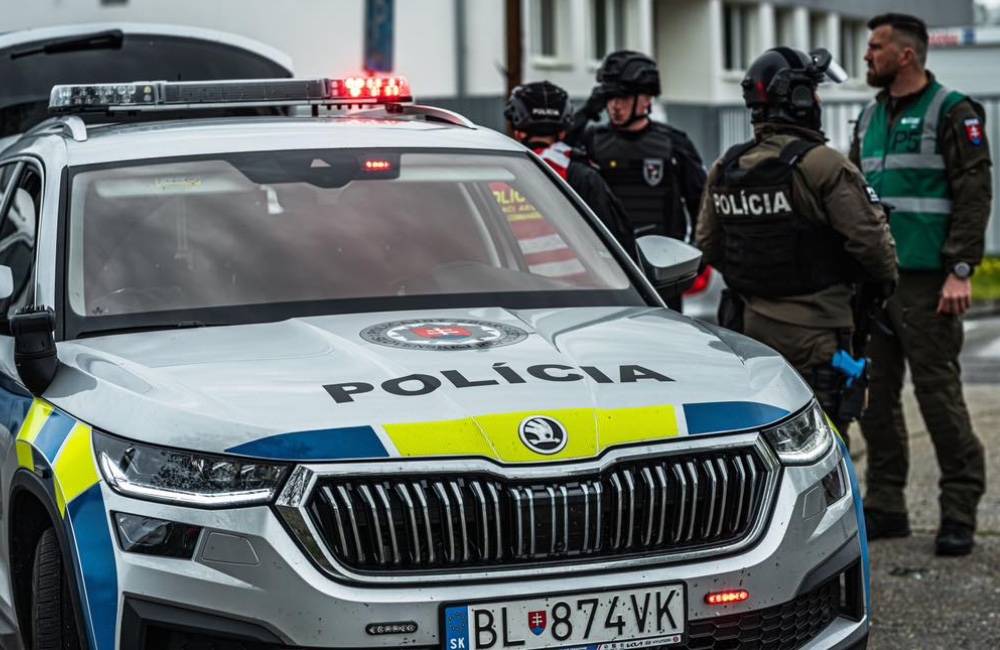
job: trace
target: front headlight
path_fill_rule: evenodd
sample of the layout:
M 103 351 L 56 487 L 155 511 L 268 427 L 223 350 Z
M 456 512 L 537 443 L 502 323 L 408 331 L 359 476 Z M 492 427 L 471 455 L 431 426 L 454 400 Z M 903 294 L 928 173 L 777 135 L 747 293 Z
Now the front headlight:
M 828 452 L 833 441 L 834 434 L 822 410 L 817 403 L 813 403 L 797 416 L 763 432 L 765 437 L 782 461 L 787 464 L 807 464 L 815 462 Z
M 268 503 L 274 496 L 289 468 L 285 465 L 161 447 L 126 440 L 95 431 L 92 439 L 101 473 L 112 489 L 126 496 L 198 507 L 232 507 Z

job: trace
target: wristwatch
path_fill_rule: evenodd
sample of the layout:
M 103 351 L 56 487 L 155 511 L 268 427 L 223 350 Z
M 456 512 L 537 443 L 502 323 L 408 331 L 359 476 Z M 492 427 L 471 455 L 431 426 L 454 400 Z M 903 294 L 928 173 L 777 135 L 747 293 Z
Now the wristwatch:
M 974 274 L 974 267 L 965 261 L 955 263 L 951 269 L 951 273 L 960 279 L 968 279 Z

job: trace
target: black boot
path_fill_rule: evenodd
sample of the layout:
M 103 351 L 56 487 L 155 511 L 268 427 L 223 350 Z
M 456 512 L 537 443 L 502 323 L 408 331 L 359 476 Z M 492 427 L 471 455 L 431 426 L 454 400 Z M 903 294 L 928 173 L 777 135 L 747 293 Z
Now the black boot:
M 877 539 L 909 537 L 911 532 L 907 514 L 889 512 L 865 508 L 864 513 L 868 540 L 872 541 Z
M 938 532 L 935 543 L 935 553 L 940 556 L 964 556 L 971 553 L 974 543 L 974 527 L 952 520 L 943 520 Z

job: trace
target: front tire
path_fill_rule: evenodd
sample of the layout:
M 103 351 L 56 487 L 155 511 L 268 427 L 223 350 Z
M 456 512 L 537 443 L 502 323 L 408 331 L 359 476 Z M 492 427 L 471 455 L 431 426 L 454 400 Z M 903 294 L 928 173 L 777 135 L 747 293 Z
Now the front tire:
M 32 598 L 31 602 L 32 650 L 81 650 L 72 600 L 70 595 L 63 557 L 54 528 L 48 528 L 42 534 L 36 546 L 32 572 Z

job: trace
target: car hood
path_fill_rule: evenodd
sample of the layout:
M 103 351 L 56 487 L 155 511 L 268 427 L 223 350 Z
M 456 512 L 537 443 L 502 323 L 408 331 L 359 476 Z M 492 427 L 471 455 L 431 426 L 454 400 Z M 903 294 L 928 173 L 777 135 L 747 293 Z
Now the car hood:
M 292 319 L 274 323 L 124 334 L 59 343 L 61 369 L 44 397 L 77 419 L 117 435 L 162 445 L 267 458 L 310 461 L 407 456 L 480 456 L 504 462 L 533 462 L 593 457 L 611 446 L 757 428 L 780 420 L 808 403 L 812 392 L 775 351 L 738 335 L 656 308 L 593 308 L 514 310 L 482 309 L 355 314 Z

